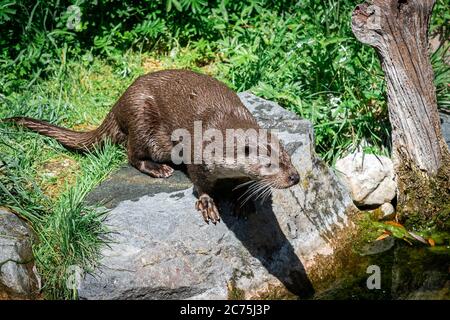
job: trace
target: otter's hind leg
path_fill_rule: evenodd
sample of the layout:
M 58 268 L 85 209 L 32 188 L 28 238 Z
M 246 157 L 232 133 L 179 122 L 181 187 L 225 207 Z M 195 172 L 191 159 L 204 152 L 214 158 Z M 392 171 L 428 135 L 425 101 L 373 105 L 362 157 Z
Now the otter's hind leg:
M 143 138 L 132 134 L 130 134 L 128 138 L 127 150 L 129 163 L 134 167 L 143 173 L 155 178 L 165 178 L 169 177 L 173 174 L 174 170 L 173 168 L 166 164 L 158 163 L 153 161 L 151 149 L 146 143 Z
M 133 160 L 135 161 L 130 161 L 130 164 L 143 173 L 147 174 L 152 177 L 157 178 L 166 178 L 170 177 L 173 173 L 174 169 L 168 165 L 164 164 L 159 164 L 149 160 Z

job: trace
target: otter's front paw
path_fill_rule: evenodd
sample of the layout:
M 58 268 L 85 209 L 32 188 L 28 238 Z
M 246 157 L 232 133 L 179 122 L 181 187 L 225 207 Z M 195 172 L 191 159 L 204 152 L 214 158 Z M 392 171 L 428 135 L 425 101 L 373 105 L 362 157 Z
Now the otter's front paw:
M 215 224 L 220 221 L 220 218 L 218 210 L 213 200 L 210 196 L 206 194 L 202 194 L 196 202 L 195 207 L 198 211 L 200 211 L 205 221 L 205 222 L 209 223 L 209 221 L 213 222 Z

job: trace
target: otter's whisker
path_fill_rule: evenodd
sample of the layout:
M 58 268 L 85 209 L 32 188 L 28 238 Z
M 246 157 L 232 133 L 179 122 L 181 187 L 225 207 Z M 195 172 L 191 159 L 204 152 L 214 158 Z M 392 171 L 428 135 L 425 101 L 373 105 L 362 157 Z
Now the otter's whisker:
M 263 197 L 266 192 L 271 190 L 272 183 L 268 182 L 265 182 L 265 187 L 260 194 L 259 194 L 255 200 L 257 200 L 261 197 Z
M 260 180 L 262 181 L 258 181 L 258 187 L 253 190 L 245 199 L 241 204 L 241 206 L 242 206 L 251 199 L 254 195 L 259 194 L 258 197 L 259 197 L 264 190 L 269 187 L 267 183 L 267 182 Z
M 255 183 L 248 187 L 248 189 L 237 199 L 239 200 L 249 193 L 249 192 L 253 192 L 256 188 L 258 188 L 260 184 L 259 181 L 254 181 L 252 182 Z
M 270 186 L 265 193 L 262 198 L 262 202 L 265 202 L 271 194 L 272 192 L 272 188 L 274 184 L 272 183 L 271 182 Z
M 273 186 L 274 188 L 274 183 L 270 181 L 265 181 L 266 187 L 261 193 L 255 200 L 256 200 L 260 198 L 263 203 L 271 193 L 272 189 Z
M 238 200 L 240 200 L 245 197 L 246 197 L 242 203 L 241 202 L 241 206 L 247 202 L 252 196 L 260 190 L 262 186 L 261 185 L 259 182 L 257 182 L 253 185 L 240 196 Z
M 251 184 L 258 182 L 254 180 L 249 180 L 251 181 L 248 181 L 238 185 L 232 189 L 233 191 L 248 185 Z

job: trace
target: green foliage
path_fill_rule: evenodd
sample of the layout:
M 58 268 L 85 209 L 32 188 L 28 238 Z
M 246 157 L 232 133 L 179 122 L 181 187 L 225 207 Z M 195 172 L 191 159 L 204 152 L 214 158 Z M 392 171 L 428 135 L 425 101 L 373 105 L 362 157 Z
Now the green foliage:
M 254 23 L 250 25 L 247 18 L 239 18 L 233 23 L 234 29 L 232 34 L 219 42 L 219 51 L 224 54 L 224 63 L 220 69 L 227 77 L 231 85 L 238 90 L 250 90 L 269 99 L 277 100 L 284 106 L 313 121 L 316 131 L 316 143 L 320 154 L 329 161 L 351 149 L 355 149 L 362 143 L 363 147 L 372 146 L 379 152 L 388 146 L 389 128 L 386 116 L 386 107 L 382 74 L 374 51 L 361 45 L 352 35 L 350 28 L 350 14 L 354 6 L 351 1 L 344 2 L 340 1 L 301 1 L 294 9 L 292 13 L 287 12 L 281 15 L 264 9 Z

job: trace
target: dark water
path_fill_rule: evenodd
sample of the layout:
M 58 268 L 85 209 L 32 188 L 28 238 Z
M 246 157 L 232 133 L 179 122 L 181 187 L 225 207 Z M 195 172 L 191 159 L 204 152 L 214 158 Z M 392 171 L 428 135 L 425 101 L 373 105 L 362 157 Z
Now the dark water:
M 450 248 L 446 246 L 431 247 L 427 246 L 412 246 L 401 240 L 388 239 L 388 240 L 379 241 L 365 249 L 359 257 L 357 263 L 352 265 L 344 276 L 332 284 L 329 288 L 317 293 L 314 299 L 339 299 L 372 300 L 419 299 L 450 299 Z M 375 278 L 379 273 L 379 283 Z M 368 281 L 372 288 L 368 289 Z

